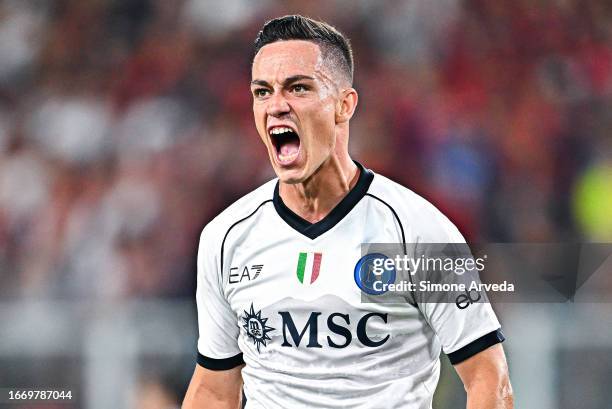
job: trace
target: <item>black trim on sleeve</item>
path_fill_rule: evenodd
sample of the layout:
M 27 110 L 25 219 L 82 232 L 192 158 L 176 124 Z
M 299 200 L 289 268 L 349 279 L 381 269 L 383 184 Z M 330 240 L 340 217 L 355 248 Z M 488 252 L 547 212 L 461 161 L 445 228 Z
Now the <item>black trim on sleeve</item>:
M 473 341 L 467 345 L 454 352 L 447 354 L 451 364 L 455 365 L 494 345 L 503 342 L 505 338 L 500 328 Z
M 386 202 L 380 198 L 370 193 L 366 193 L 366 195 L 371 197 L 375 199 L 385 205 L 392 213 L 395 219 L 398 223 L 400 228 L 403 248 L 404 254 L 407 254 L 407 251 L 405 235 L 403 225 L 397 213 L 393 207 Z
M 378 201 L 387 207 L 391 212 L 394 218 L 397 222 L 399 226 L 401 234 L 401 238 L 402 248 L 405 256 L 407 253 L 407 247 L 403 225 L 397 213 L 393 207 L 388 203 L 375 195 L 366 192 L 366 196 L 372 197 L 374 199 Z M 418 307 L 418 305 L 415 293 L 413 290 L 410 290 L 413 299 L 408 301 L 413 307 Z M 412 275 L 408 275 L 410 282 L 412 282 Z
M 371 171 L 365 168 L 359 163 L 354 161 L 360 171 L 357 183 L 339 203 L 332 209 L 330 213 L 321 220 L 315 223 L 312 223 L 304 219 L 295 213 L 285 205 L 279 193 L 279 183 L 277 183 L 274 191 L 273 204 L 279 216 L 292 228 L 312 240 L 328 231 L 341 221 L 355 206 L 365 195 L 373 179 L 374 175 Z
M 232 357 L 221 359 L 210 358 L 198 353 L 197 358 L 197 363 L 204 368 L 216 371 L 232 369 L 240 365 L 244 364 L 243 356 L 242 352 Z
M 223 268 L 224 248 L 225 242 L 227 238 L 229 233 L 235 226 L 249 218 L 253 216 L 263 205 L 267 203 L 272 202 L 272 199 L 268 199 L 259 204 L 255 210 L 247 216 L 237 221 L 231 225 L 228 229 L 225 234 L 221 245 L 220 262 L 220 269 L 221 277 L 223 277 Z

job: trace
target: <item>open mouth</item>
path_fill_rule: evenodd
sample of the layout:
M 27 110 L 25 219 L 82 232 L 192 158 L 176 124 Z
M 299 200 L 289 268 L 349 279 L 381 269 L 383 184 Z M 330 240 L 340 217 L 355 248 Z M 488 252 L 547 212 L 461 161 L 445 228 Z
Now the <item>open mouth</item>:
M 298 134 L 291 128 L 283 126 L 277 126 L 271 128 L 269 132 L 272 142 L 276 149 L 277 158 L 280 163 L 284 165 L 290 164 L 296 160 L 299 154 L 300 148 L 300 139 Z

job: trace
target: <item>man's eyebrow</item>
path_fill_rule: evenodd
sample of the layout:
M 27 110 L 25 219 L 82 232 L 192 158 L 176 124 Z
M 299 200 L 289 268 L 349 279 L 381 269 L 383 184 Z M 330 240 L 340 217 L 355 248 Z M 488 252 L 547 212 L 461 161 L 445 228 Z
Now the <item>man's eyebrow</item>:
M 271 87 L 269 83 L 267 81 L 261 80 L 256 79 L 256 80 L 251 81 L 251 85 L 258 85 L 266 87 Z
M 303 80 L 315 80 L 315 78 L 310 76 L 304 75 L 294 75 L 294 76 L 287 77 L 283 83 L 285 86 L 294 82 L 300 81 Z
M 285 86 L 297 81 L 304 80 L 315 80 L 315 78 L 307 75 L 296 75 L 288 77 L 283 81 L 283 86 Z M 251 85 L 258 85 L 266 87 L 271 87 L 271 86 L 267 81 L 263 80 L 256 79 L 252 81 L 251 80 Z

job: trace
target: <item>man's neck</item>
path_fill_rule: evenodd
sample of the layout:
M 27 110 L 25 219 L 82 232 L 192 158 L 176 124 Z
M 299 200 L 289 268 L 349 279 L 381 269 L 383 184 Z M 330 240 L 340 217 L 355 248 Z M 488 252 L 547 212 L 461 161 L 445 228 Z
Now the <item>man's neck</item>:
M 358 167 L 349 158 L 341 160 L 334 156 L 325 163 L 305 182 L 293 184 L 280 183 L 279 193 L 285 205 L 300 217 L 312 223 L 316 223 L 328 215 L 335 206 L 345 197 L 358 181 L 360 172 Z

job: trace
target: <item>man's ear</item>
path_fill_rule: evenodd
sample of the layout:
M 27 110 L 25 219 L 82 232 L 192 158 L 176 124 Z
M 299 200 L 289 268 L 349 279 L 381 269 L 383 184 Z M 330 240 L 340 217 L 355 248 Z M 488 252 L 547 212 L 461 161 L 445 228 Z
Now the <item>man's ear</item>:
M 358 96 L 357 91 L 353 88 L 348 88 L 340 92 L 340 97 L 336 106 L 336 113 L 335 117 L 336 123 L 341 123 L 348 122 L 353 115 L 357 105 L 358 101 Z

